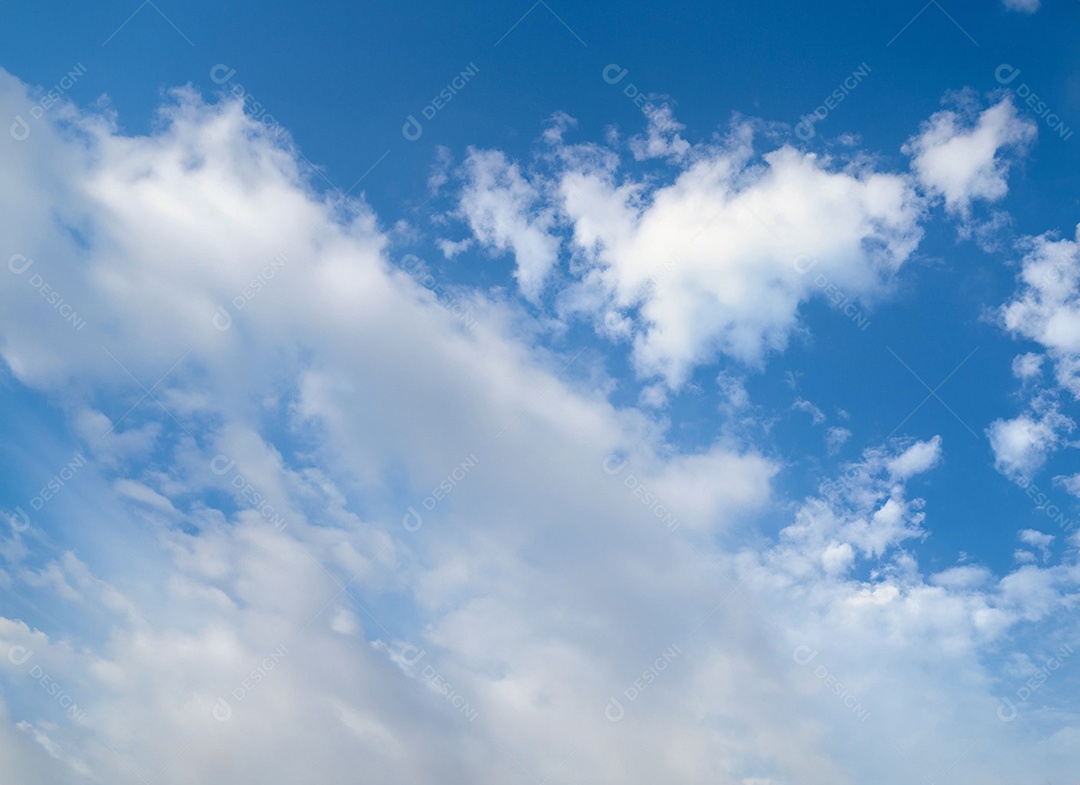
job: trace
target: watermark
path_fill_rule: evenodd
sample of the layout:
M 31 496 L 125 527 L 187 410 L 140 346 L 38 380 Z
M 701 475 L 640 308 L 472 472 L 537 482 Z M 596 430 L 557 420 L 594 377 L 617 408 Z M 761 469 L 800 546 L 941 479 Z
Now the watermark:
M 1054 655 L 1046 659 L 1045 663 L 1040 666 L 1034 675 L 1029 678 L 1015 693 L 1016 697 L 1021 704 L 1025 702 L 1046 683 L 1051 674 L 1059 669 L 1065 661 L 1074 653 L 1071 647 L 1066 645 Z M 1016 705 L 1008 698 L 1000 698 L 997 713 L 999 719 L 1004 722 L 1011 722 L 1017 718 L 1018 712 Z
M 280 254 L 268 265 L 246 286 L 230 301 L 234 309 L 239 313 L 267 285 L 288 262 L 288 258 L 284 254 Z M 230 329 L 233 319 L 228 310 L 220 305 L 212 319 L 213 326 L 221 332 Z
M 634 496 L 670 531 L 675 531 L 679 525 L 677 519 L 659 499 L 633 472 L 627 474 L 623 481 L 623 485 L 631 490 Z M 616 454 L 609 454 L 602 462 L 602 470 L 611 477 L 621 474 L 628 464 L 627 459 L 620 459 Z
M 664 652 L 628 686 L 621 693 L 627 704 L 632 703 L 637 700 L 666 668 L 674 660 L 682 653 L 676 645 L 672 645 Z M 605 718 L 614 723 L 621 721 L 625 716 L 626 710 L 622 702 L 612 695 L 604 711 Z
M 80 318 L 72 306 L 38 273 L 33 273 L 27 280 L 31 287 L 35 289 L 58 313 L 78 331 L 82 330 L 85 325 L 85 319 Z M 21 276 L 34 264 L 34 260 L 17 253 L 9 257 L 8 268 L 11 273 Z
M 1019 486 L 1033 502 L 1037 510 L 1042 510 L 1048 519 L 1056 523 L 1063 532 L 1070 532 L 1074 527 L 1073 521 L 1065 515 L 1059 506 L 1051 501 L 1050 496 L 1039 488 L 1029 475 L 1022 471 L 1012 462 L 1004 464 L 1005 474 Z
M 60 100 L 86 72 L 85 66 L 80 61 L 49 90 L 30 109 L 28 113 L 32 120 L 36 121 L 40 120 L 44 113 Z M 19 113 L 10 127 L 10 135 L 17 141 L 23 141 L 30 137 L 31 131 L 30 123 Z
M 839 701 L 863 722 L 870 717 L 870 711 L 863 706 L 858 697 L 848 690 L 842 682 L 823 665 L 819 663 L 814 669 L 813 674 L 837 697 Z M 807 645 L 801 645 L 794 648 L 792 655 L 793 661 L 801 667 L 809 665 L 816 659 L 818 652 Z
M 478 464 L 478 460 L 474 454 L 471 454 L 456 467 L 421 501 L 421 506 L 430 513 L 471 471 Z M 423 526 L 423 517 L 411 504 L 402 518 L 402 525 L 408 531 L 417 531 Z
M 471 330 L 476 326 L 476 321 L 467 305 L 457 296 L 448 290 L 431 275 L 424 260 L 412 254 L 408 254 L 402 258 L 402 268 L 422 286 L 435 294 L 436 300 L 449 310 L 451 314 L 461 322 L 467 329 Z
M 236 462 L 223 455 L 218 454 L 210 462 L 210 468 L 215 475 L 222 476 L 231 473 L 230 485 L 237 490 L 242 498 L 251 504 L 252 508 L 258 511 L 260 515 L 278 531 L 283 531 L 288 524 L 241 473 L 235 469 Z
M 281 645 L 271 652 L 233 689 L 228 693 L 233 699 L 238 704 L 254 691 L 257 687 L 289 652 L 285 645 Z M 213 718 L 220 722 L 226 722 L 232 717 L 233 711 L 232 705 L 224 696 L 219 695 L 211 711 Z
M 82 720 L 85 716 L 85 712 L 65 689 L 39 665 L 33 664 L 26 673 L 34 681 L 65 710 L 66 715 L 77 721 Z M 8 661 L 17 668 L 25 665 L 32 659 L 34 652 L 25 646 L 15 645 L 10 648 L 7 657 Z
M 35 511 L 40 511 L 75 475 L 87 463 L 86 459 L 80 452 L 76 451 L 69 462 L 41 487 L 37 494 L 29 500 L 28 505 Z M 13 531 L 20 532 L 28 530 L 32 524 L 29 516 L 21 506 L 16 506 L 13 514 L 9 514 L 9 524 Z
M 470 62 L 468 67 L 452 79 L 420 112 L 426 120 L 430 121 L 452 100 L 479 71 L 475 63 Z M 423 127 L 413 114 L 409 114 L 402 128 L 402 133 L 406 140 L 415 141 L 423 135 Z
M 237 70 L 223 64 L 217 64 L 210 69 L 210 78 L 215 84 L 227 86 L 231 92 L 243 102 L 245 114 L 265 127 L 274 137 L 279 139 L 287 134 L 285 130 L 272 115 L 267 112 L 265 107 L 252 96 L 241 83 L 233 79 Z
M 88 461 L 77 450 L 70 461 L 40 489 L 36 495 L 30 500 L 29 505 L 36 511 L 40 511 L 44 505 L 48 501 L 63 488 L 65 484 L 73 478 L 80 468 L 84 467 Z
M 622 90 L 623 94 L 627 96 L 634 105 L 638 107 L 647 118 L 654 113 L 667 107 L 666 102 L 658 105 L 646 99 L 649 93 L 640 89 L 632 81 L 626 83 Z M 603 68 L 601 74 L 603 81 L 610 85 L 616 85 L 623 81 L 630 71 L 613 62 Z
M 15 532 L 23 532 L 28 530 L 31 525 L 31 521 L 28 515 L 20 506 L 16 506 L 14 513 L 8 513 L 8 519 L 10 528 Z
M 831 306 L 845 315 L 864 332 L 870 325 L 870 320 L 852 299 L 834 284 L 824 274 L 818 273 L 813 280 L 813 285 L 822 292 L 826 300 Z M 819 263 L 816 259 L 805 254 L 799 254 L 793 261 L 793 267 L 801 275 L 806 275 Z
M 798 138 L 807 142 L 817 134 L 813 125 L 824 120 L 861 82 L 871 71 L 871 67 L 864 62 L 848 76 L 811 112 L 801 117 L 795 128 L 795 133 Z
M 419 677 L 434 691 L 440 695 L 471 723 L 478 715 L 477 710 L 470 705 L 465 697 L 455 689 L 437 669 L 430 664 L 425 664 L 419 672 Z M 402 647 L 397 659 L 411 668 L 416 665 L 426 656 L 427 652 L 412 644 L 406 644 Z
M 1050 107 L 1032 89 L 1026 82 L 1022 82 L 1016 88 L 1011 86 L 1020 74 L 1021 70 L 1009 64 L 1002 63 L 995 70 L 995 78 L 998 83 L 1009 88 L 1019 98 L 1024 99 L 1024 103 L 1035 113 L 1036 117 L 1043 121 L 1051 130 L 1056 131 L 1061 139 L 1067 141 L 1073 134 L 1073 130 L 1069 128 L 1059 116 L 1051 111 Z

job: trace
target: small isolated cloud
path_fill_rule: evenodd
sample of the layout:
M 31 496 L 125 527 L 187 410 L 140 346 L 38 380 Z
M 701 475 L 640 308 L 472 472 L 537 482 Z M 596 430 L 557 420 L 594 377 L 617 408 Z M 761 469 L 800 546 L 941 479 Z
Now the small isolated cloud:
M 896 478 L 905 480 L 916 475 L 927 471 L 936 466 L 942 457 L 941 436 L 934 436 L 931 440 L 917 442 L 902 453 L 889 461 L 887 467 L 890 475 Z
M 1012 363 L 1012 371 L 1015 377 L 1023 381 L 1029 381 L 1037 377 L 1041 374 L 1044 357 L 1036 353 L 1029 352 L 1015 357 Z
M 986 430 L 994 456 L 997 470 L 1009 477 L 1018 480 L 1028 478 L 1042 466 L 1046 460 L 1062 443 L 1064 434 L 1072 430 L 1075 424 L 1070 418 L 1060 413 L 1056 405 L 1043 403 L 1037 398 L 1031 410 L 1012 419 L 997 419 Z
M 1032 14 L 1039 10 L 1041 4 L 1041 0 L 1003 0 L 1005 8 L 1009 10 Z
M 834 426 L 827 429 L 825 440 L 828 453 L 833 454 L 837 453 L 840 449 L 851 437 L 852 433 L 849 429 L 838 426 Z
M 903 149 L 912 159 L 912 168 L 924 188 L 932 195 L 943 197 L 946 209 L 965 218 L 969 217 L 972 202 L 978 200 L 994 202 L 1004 197 L 1008 190 L 1006 179 L 1010 164 L 1003 151 L 1022 151 L 1036 138 L 1036 126 L 1032 121 L 1019 117 L 1009 97 L 976 115 L 967 105 L 958 110 L 944 110 L 933 115 L 922 127 L 919 134 L 908 141 Z
M 792 405 L 792 410 L 804 412 L 810 415 L 813 424 L 818 425 L 822 424 L 826 421 L 826 417 L 823 411 L 811 402 L 802 398 L 797 398 Z

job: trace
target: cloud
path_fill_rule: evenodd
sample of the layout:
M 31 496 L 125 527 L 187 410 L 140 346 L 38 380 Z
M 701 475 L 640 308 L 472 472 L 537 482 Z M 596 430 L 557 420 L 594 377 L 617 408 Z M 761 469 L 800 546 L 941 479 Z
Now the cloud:
M 1080 498 L 1080 473 L 1069 476 L 1063 476 L 1055 477 L 1055 483 L 1060 484 L 1067 492 L 1076 497 Z
M 556 294 L 556 313 L 563 319 L 587 318 L 602 337 L 631 343 L 634 365 L 641 378 L 661 379 L 672 391 L 682 388 L 693 369 L 724 356 L 752 368 L 760 366 L 770 354 L 782 351 L 799 324 L 800 308 L 828 288 L 865 309 L 889 293 L 896 272 L 915 250 L 923 234 L 927 194 L 944 195 L 947 211 L 967 217 L 972 200 L 997 200 L 1006 194 L 1007 154 L 1020 154 L 1035 134 L 1034 125 L 1018 118 L 1010 102 L 1004 100 L 978 114 L 972 109 L 938 112 L 906 146 L 914 174 L 881 170 L 860 150 L 847 159 L 824 158 L 787 145 L 771 147 L 752 121 L 736 121 L 725 135 L 690 148 L 668 106 L 650 114 L 645 135 L 631 136 L 623 147 L 615 136 L 607 145 L 567 143 L 561 133 L 545 136 L 546 145 L 528 166 L 509 161 L 498 151 L 473 151 L 461 187 L 461 212 L 478 241 L 494 249 L 519 248 L 516 274 L 523 294 L 535 302 L 539 280 L 549 280 Z M 640 162 L 662 159 L 669 167 L 658 173 L 640 171 Z
M 782 537 L 799 543 L 797 559 L 801 560 L 811 551 L 822 548 L 820 557 L 825 565 L 850 564 L 853 560 L 847 558 L 848 549 L 836 550 L 845 543 L 863 555 L 877 557 L 908 539 L 925 535 L 921 527 L 924 518 L 921 500 L 905 500 L 901 484 L 917 474 L 928 471 L 939 462 L 941 454 L 941 438 L 936 436 L 930 440 L 915 442 L 901 451 L 878 449 L 866 450 L 860 462 L 846 464 L 843 479 L 823 486 L 821 499 L 800 509 L 796 523 L 782 531 Z M 782 551 L 786 558 L 795 558 L 796 550 Z
M 930 440 L 916 443 L 909 447 L 905 451 L 888 462 L 887 468 L 891 476 L 905 480 L 913 476 L 926 472 L 938 464 L 941 459 L 941 439 L 938 435 Z
M 1012 363 L 1012 371 L 1015 377 L 1023 381 L 1028 381 L 1038 377 L 1042 371 L 1043 356 L 1038 354 L 1029 352 L 1015 357 Z
M 1026 253 L 1022 260 L 1018 288 L 1013 298 L 1000 308 L 1000 318 L 1005 329 L 1017 337 L 1032 340 L 1041 345 L 1053 361 L 1057 383 L 1080 400 L 1080 252 L 1077 240 L 1058 239 L 1048 234 L 1024 239 Z
M 1003 0 L 1005 7 L 1010 10 L 1024 13 L 1033 14 L 1040 8 L 1041 0 Z
M 551 211 L 538 206 L 542 195 L 522 176 L 518 164 L 509 162 L 501 152 L 471 150 L 464 164 L 462 176 L 466 183 L 460 195 L 458 211 L 467 221 L 479 244 L 499 252 L 513 251 L 516 262 L 515 275 L 520 289 L 527 299 L 535 302 L 540 296 L 547 278 L 557 261 L 560 241 L 548 233 L 554 219 Z
M 933 115 L 922 127 L 919 134 L 906 143 L 904 151 L 912 157 L 912 167 L 921 184 L 929 193 L 943 197 L 947 210 L 966 218 L 970 216 L 971 204 L 976 200 L 996 202 L 1005 196 L 1008 189 L 1006 179 L 1010 163 L 1002 152 L 1023 151 L 1036 137 L 1036 128 L 1033 122 L 1018 116 L 1010 98 L 1006 98 L 977 114 L 967 101 L 959 110 L 944 110 Z
M 1072 419 L 1060 413 L 1056 405 L 1048 403 L 1041 399 L 1035 399 L 1032 411 L 1008 420 L 997 419 L 986 429 L 998 471 L 1016 480 L 1030 477 L 1041 468 L 1048 457 L 1062 445 L 1063 435 L 1071 431 L 1075 425 Z
M 810 401 L 798 397 L 791 407 L 793 411 L 801 411 L 809 414 L 814 425 L 819 425 L 825 423 L 826 417 L 822 411 Z
M 1055 538 L 1054 536 L 1031 529 L 1023 529 L 1017 534 L 1020 541 L 1029 546 L 1039 550 L 1044 561 L 1049 558 L 1049 549 Z
M 852 432 L 846 428 L 837 426 L 833 426 L 828 429 L 826 433 L 826 446 L 829 454 L 836 454 L 840 449 L 852 436 Z

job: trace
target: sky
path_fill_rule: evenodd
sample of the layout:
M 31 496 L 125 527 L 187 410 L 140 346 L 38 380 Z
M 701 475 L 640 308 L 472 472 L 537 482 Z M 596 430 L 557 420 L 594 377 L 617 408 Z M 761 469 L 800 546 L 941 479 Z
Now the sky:
M 909 3 L 510 3 L 52 2 L 0 4 L 0 780 L 5 785 L 357 782 L 574 784 L 617 783 L 1076 785 L 1080 760 L 1080 431 L 1080 138 L 1080 4 L 1034 0 Z

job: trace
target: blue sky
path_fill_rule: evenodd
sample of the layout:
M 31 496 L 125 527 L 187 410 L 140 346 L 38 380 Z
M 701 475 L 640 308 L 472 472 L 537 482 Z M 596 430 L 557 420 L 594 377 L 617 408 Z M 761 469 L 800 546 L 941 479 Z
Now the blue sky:
M 1077 128 L 1080 123 L 1079 6 L 1030 0 L 896 4 L 642 4 L 172 4 L 149 1 L 78 7 L 9 3 L 0 8 L 0 238 L 0 393 L 4 406 L 0 500 L 0 759 L 11 783 L 332 781 L 473 782 L 1012 783 L 1075 783 L 1080 733 L 1079 521 L 1080 277 Z

